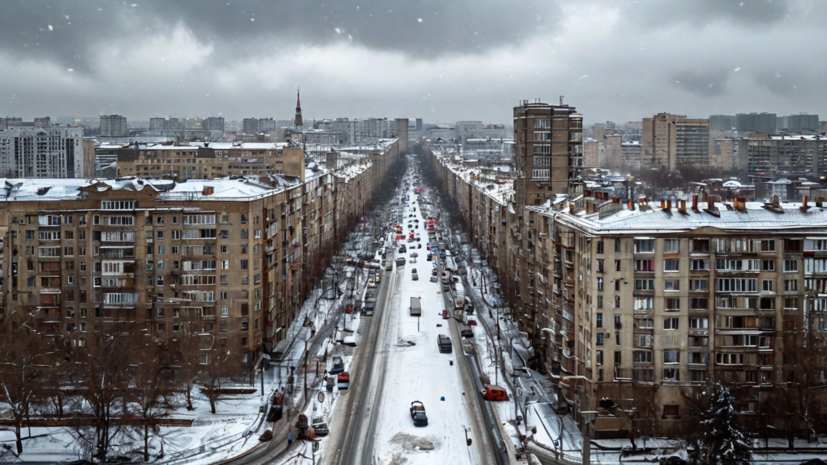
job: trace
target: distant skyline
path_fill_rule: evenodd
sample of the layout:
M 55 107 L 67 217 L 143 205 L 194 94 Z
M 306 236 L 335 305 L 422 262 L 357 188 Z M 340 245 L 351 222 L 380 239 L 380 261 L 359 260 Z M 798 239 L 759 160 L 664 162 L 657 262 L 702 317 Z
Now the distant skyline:
M 214 0 L 129 0 L 122 2 L 98 0 L 5 0 L 0 3 L 0 116 L 88 116 L 116 113 L 137 121 L 156 116 L 224 116 L 228 121 L 254 117 L 292 118 L 296 88 L 301 85 L 303 114 L 306 120 L 337 117 L 420 117 L 429 122 L 468 120 L 510 124 L 513 106 L 523 99 L 557 103 L 559 96 L 582 112 L 587 123 L 636 121 L 662 111 L 695 117 L 767 111 L 785 115 L 802 112 L 827 114 L 827 94 L 821 91 L 827 33 L 821 22 L 827 14 L 827 3 L 801 0 L 696 0 L 692 1 L 626 0 L 513 0 L 401 1 L 353 0 L 289 2 Z

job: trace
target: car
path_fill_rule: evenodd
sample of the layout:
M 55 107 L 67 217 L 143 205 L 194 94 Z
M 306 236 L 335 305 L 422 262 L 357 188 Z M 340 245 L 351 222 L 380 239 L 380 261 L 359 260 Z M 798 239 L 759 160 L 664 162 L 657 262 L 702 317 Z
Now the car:
M 350 376 L 348 372 L 344 372 L 337 375 L 337 386 L 339 390 L 346 390 L 349 388 L 349 384 Z
M 494 401 L 508 401 L 508 396 L 507 392 L 503 387 L 491 385 L 485 385 L 481 392 L 482 396 L 485 400 Z
M 313 427 L 315 431 L 315 435 L 318 437 L 323 437 L 328 436 L 330 432 L 328 427 L 326 423 L 321 423 L 319 424 L 313 426 Z
M 463 351 L 467 354 L 474 354 L 476 351 L 475 347 L 472 341 L 466 340 L 462 342 Z
M 420 243 L 421 244 L 417 244 L 417 249 L 421 249 L 422 248 L 422 244 Z
M 419 427 L 428 425 L 428 421 L 423 402 L 417 400 L 411 403 L 410 412 L 411 417 L 415 426 Z
M 355 338 L 351 335 L 347 336 L 345 336 L 342 342 L 343 345 L 351 347 L 356 347 L 357 345 Z
M 417 258 L 418 257 L 418 253 L 416 252 L 412 252 L 409 256 L 413 258 Z
M 405 265 L 406 264 L 406 260 L 405 257 L 400 257 L 396 259 L 396 263 L 397 267 L 400 267 Z
M 332 364 L 331 368 L 327 371 L 331 374 L 336 374 L 344 372 L 344 363 L 342 357 L 333 357 Z
M 474 336 L 473 330 L 469 328 L 468 328 L 461 330 L 461 336 L 465 338 L 473 338 Z
M 418 274 L 416 268 L 413 268 L 412 271 L 412 280 L 416 281 L 417 279 L 418 281 Z
M 405 244 L 401 245 L 398 251 L 400 253 L 406 253 L 407 249 L 405 245 L 403 245 Z
M 375 278 L 370 278 L 368 282 L 368 286 L 371 287 L 376 287 L 376 282 Z
M 438 344 L 438 348 L 440 353 L 452 353 L 453 346 L 451 340 L 449 336 L 443 334 L 439 334 L 437 342 Z M 443 315 L 447 314 L 444 310 Z
M 477 321 L 474 319 L 469 318 L 467 322 L 467 325 L 470 326 L 475 326 L 477 325 Z

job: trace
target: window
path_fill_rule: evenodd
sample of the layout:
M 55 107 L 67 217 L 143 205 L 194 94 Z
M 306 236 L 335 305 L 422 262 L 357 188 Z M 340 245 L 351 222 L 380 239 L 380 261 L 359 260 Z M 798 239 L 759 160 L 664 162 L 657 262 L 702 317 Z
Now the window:
M 621 241 L 618 237 L 617 239 L 616 237 L 614 245 L 615 253 L 617 254 L 621 253 Z
M 653 297 L 640 297 L 636 296 L 634 299 L 634 310 L 651 310 L 653 307 Z
M 664 291 L 678 291 L 680 288 L 680 280 L 664 280 Z
M 621 270 L 621 261 L 619 260 L 615 260 L 615 270 L 616 272 L 620 272 Z
M 751 278 L 716 278 L 716 290 L 719 292 L 757 292 L 757 279 Z
M 709 259 L 694 259 L 690 261 L 690 269 L 694 271 L 702 271 L 709 270 Z
M 597 296 L 597 308 L 602 309 L 603 307 L 603 296 Z
M 601 313 L 597 313 L 596 316 L 596 327 L 598 328 L 602 328 L 603 326 L 603 314 Z
M 690 297 L 689 302 L 689 306 L 690 310 L 707 310 L 709 306 L 709 299 L 706 297 Z
M 654 253 L 655 249 L 655 239 L 634 239 L 634 253 Z
M 604 252 L 604 244 L 602 240 L 601 241 L 597 241 L 597 254 L 603 254 Z
M 228 296 L 228 292 L 226 291 L 221 291 L 220 293 L 220 297 L 218 297 L 222 300 L 227 300 Z
M 676 368 L 663 368 L 663 381 L 680 381 L 680 370 Z
M 228 285 L 228 275 L 220 275 L 220 284 L 223 285 Z
M 774 281 L 772 280 L 762 280 L 762 291 L 765 292 L 773 292 L 773 285 Z
M 680 298 L 666 298 L 664 305 L 664 311 L 671 312 L 680 311 Z
M 716 353 L 716 364 L 721 365 L 742 365 L 743 361 L 744 353 Z
M 247 270 L 248 268 L 248 261 L 247 259 L 244 259 L 240 260 L 240 269 L 243 270 Z
M 642 348 L 652 347 L 653 335 L 635 335 L 634 344 L 635 342 L 635 347 L 644 347 Z
M 200 353 L 199 356 L 199 362 L 201 365 L 205 365 L 209 364 L 209 353 Z
M 784 283 L 784 290 L 787 291 L 797 291 L 798 289 L 798 281 L 794 279 L 792 280 L 785 280 Z
M 766 260 L 761 260 L 761 270 L 764 271 L 775 271 L 775 260 L 768 260 L 764 259 Z
M 248 230 L 246 229 L 242 229 L 240 233 L 241 240 L 242 239 L 247 239 L 248 237 Z
M 760 247 L 761 252 L 772 252 L 776 250 L 775 245 L 775 240 L 761 240 Z
M 710 246 L 709 239 L 692 239 L 692 246 L 691 253 L 709 253 Z
M 621 305 L 620 296 L 616 296 L 614 297 L 615 303 L 614 307 L 617 308 L 619 308 Z
M 641 319 L 636 319 L 638 329 L 652 329 L 654 328 L 653 319 L 649 318 L 645 318 Z
M 221 315 L 222 317 L 226 317 L 229 315 L 228 306 L 222 306 L 221 309 Z
M 635 291 L 654 291 L 654 279 L 635 279 Z
M 664 317 L 663 320 L 663 329 L 666 330 L 675 330 L 679 329 L 679 318 L 675 317 Z
M 708 329 L 708 318 L 690 318 L 689 323 L 690 330 L 691 329 Z
M 597 287 L 598 291 L 602 291 L 603 289 L 603 279 L 602 277 L 598 277 L 597 280 Z
M 690 282 L 690 291 L 708 291 L 708 280 L 704 279 L 691 279 Z
M 615 351 L 614 354 L 614 363 L 617 365 L 621 364 L 621 360 L 622 360 L 620 351 Z
M 634 270 L 637 272 L 650 272 L 654 271 L 654 260 L 635 260 L 635 266 Z
M 601 346 L 603 345 L 603 339 L 604 335 L 602 332 L 598 332 L 596 335 L 597 339 L 596 340 L 596 345 Z
M 679 253 L 680 239 L 663 239 L 663 254 Z
M 615 281 L 615 291 L 620 291 L 620 280 L 618 279 L 616 280 Z
M 790 272 L 798 272 L 798 260 L 792 259 L 785 259 L 783 262 L 783 270 L 785 273 Z
M 135 210 L 135 201 L 101 201 L 101 210 Z
M 596 364 L 599 365 L 603 365 L 603 350 L 597 350 L 596 353 Z
M 653 352 L 649 351 L 635 350 L 633 353 L 633 363 L 639 364 L 642 363 L 653 363 Z
M 679 271 L 679 259 L 665 259 L 663 260 L 664 266 L 664 271 L 667 272 L 675 272 Z

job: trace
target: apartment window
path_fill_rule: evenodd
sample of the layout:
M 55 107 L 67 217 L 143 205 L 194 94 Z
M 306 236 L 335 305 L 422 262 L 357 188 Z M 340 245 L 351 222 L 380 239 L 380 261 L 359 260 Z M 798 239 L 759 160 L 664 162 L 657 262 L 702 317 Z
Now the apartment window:
M 762 271 L 775 271 L 775 260 L 761 260 L 761 267 Z
M 763 252 L 773 252 L 776 250 L 775 245 L 775 240 L 761 240 L 760 249 Z
M 597 350 L 596 353 L 596 364 L 599 365 L 603 365 L 603 350 Z
M 721 365 L 742 365 L 744 353 L 716 353 L 716 364 Z
M 228 260 L 222 260 L 221 263 L 221 269 L 224 270 L 229 270 L 230 268 L 230 261 Z
M 709 270 L 709 259 L 694 259 L 690 261 L 690 269 L 694 271 L 704 271 Z
M 200 353 L 199 356 L 199 362 L 201 365 L 205 365 L 209 364 L 209 353 Z
M 680 289 L 680 280 L 664 280 L 664 291 L 679 291 Z
M 248 230 L 246 229 L 242 229 L 240 235 L 241 235 L 241 239 L 247 239 L 248 237 Z
M 620 279 L 616 279 L 618 280 L 615 280 L 615 291 L 620 291 Z
M 774 281 L 772 280 L 762 280 L 762 291 L 765 292 L 773 292 L 773 285 Z
M 680 370 L 676 368 L 663 368 L 663 381 L 680 381 Z
M 617 254 L 621 253 L 621 240 L 618 238 L 616 238 L 614 242 L 614 247 L 616 255 Z
M 644 347 L 642 348 L 652 347 L 652 343 L 653 337 L 652 335 L 636 335 L 634 341 L 635 343 L 635 347 Z
M 794 280 L 785 280 L 784 283 L 784 290 L 789 292 L 790 291 L 797 291 L 798 289 L 798 280 L 792 279 Z
M 653 319 L 649 318 L 645 318 L 641 319 L 636 319 L 638 329 L 652 329 L 654 328 Z
M 603 345 L 603 340 L 604 334 L 601 332 L 599 332 L 595 335 L 597 336 L 596 341 L 596 345 L 601 346 Z
M 689 329 L 708 329 L 708 318 L 689 318 Z
M 597 313 L 596 316 L 596 327 L 598 328 L 602 328 L 603 326 L 603 314 L 601 313 Z
M 254 233 L 254 239 L 260 239 L 261 235 L 261 231 L 259 230 L 255 230 Z
M 680 311 L 680 298 L 666 298 L 664 305 L 664 311 L 671 312 Z
M 227 213 L 222 213 L 220 217 L 220 220 L 221 224 L 228 224 L 229 222 L 229 214 Z
M 226 305 L 221 307 L 221 315 L 222 317 L 226 317 L 229 315 L 228 306 L 227 307 Z
M 602 259 L 597 259 L 596 262 L 596 268 L 597 272 L 604 272 L 604 260 Z
M 597 280 L 597 287 L 598 291 L 602 291 L 603 289 L 603 279 L 602 277 L 598 277 Z
M 597 241 L 597 254 L 603 254 L 604 252 L 604 244 L 602 240 L 601 241 Z
M 619 260 L 615 260 L 615 270 L 616 272 L 620 272 L 621 270 L 621 261 Z
M 222 300 L 226 300 L 228 297 L 228 292 L 226 291 L 221 291 L 220 294 L 220 299 Z
M 798 260 L 792 259 L 785 259 L 783 262 L 783 270 L 785 273 L 790 272 L 798 272 Z
M 240 220 L 241 224 L 247 224 L 247 219 L 246 215 L 242 214 L 241 215 Z
M 709 299 L 705 297 L 690 297 L 689 302 L 689 306 L 690 310 L 707 310 L 709 306 Z
M 710 246 L 709 239 L 693 239 L 692 242 L 692 246 L 691 253 L 709 253 Z
M 635 290 L 640 291 L 654 291 L 654 279 L 635 279 Z
M 679 318 L 675 317 L 664 317 L 663 320 L 663 329 L 666 330 L 675 330 L 679 329 Z
M 597 308 L 602 309 L 603 307 L 603 296 L 597 296 Z
M 620 306 L 620 296 L 614 296 L 615 303 L 614 307 L 616 308 L 619 308 Z
M 675 272 L 679 271 L 679 259 L 665 259 L 663 260 L 664 266 L 664 271 L 667 272 Z
M 648 363 L 653 363 L 653 351 L 638 350 L 634 350 L 633 353 L 633 363 L 637 364 Z
M 228 285 L 228 275 L 220 275 L 220 284 L 223 285 Z
M 679 239 L 663 239 L 663 253 L 666 254 L 679 253 L 679 249 L 680 241 Z
M 243 270 L 247 270 L 248 268 L 248 261 L 247 259 L 244 259 L 240 260 L 240 269 Z
M 621 364 L 621 360 L 622 360 L 620 351 L 615 351 L 614 354 L 614 363 L 617 365 Z
M 634 299 L 634 310 L 651 310 L 653 307 L 653 297 L 643 297 L 636 296 Z
M 708 291 L 708 279 L 691 279 L 690 282 L 690 291 Z
M 635 266 L 634 270 L 637 272 L 654 272 L 654 260 L 635 260 Z M 615 262 L 619 264 L 619 260 Z M 615 271 L 620 271 L 619 269 Z
M 634 253 L 654 253 L 655 249 L 655 239 L 634 239 Z

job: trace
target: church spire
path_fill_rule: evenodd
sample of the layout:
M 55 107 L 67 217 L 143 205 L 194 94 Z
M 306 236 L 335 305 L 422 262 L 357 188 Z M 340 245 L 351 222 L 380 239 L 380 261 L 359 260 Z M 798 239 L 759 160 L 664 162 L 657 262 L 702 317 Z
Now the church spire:
M 294 124 L 297 128 L 301 128 L 303 125 L 300 100 L 300 89 L 297 88 L 297 103 L 295 116 L 294 120 Z

